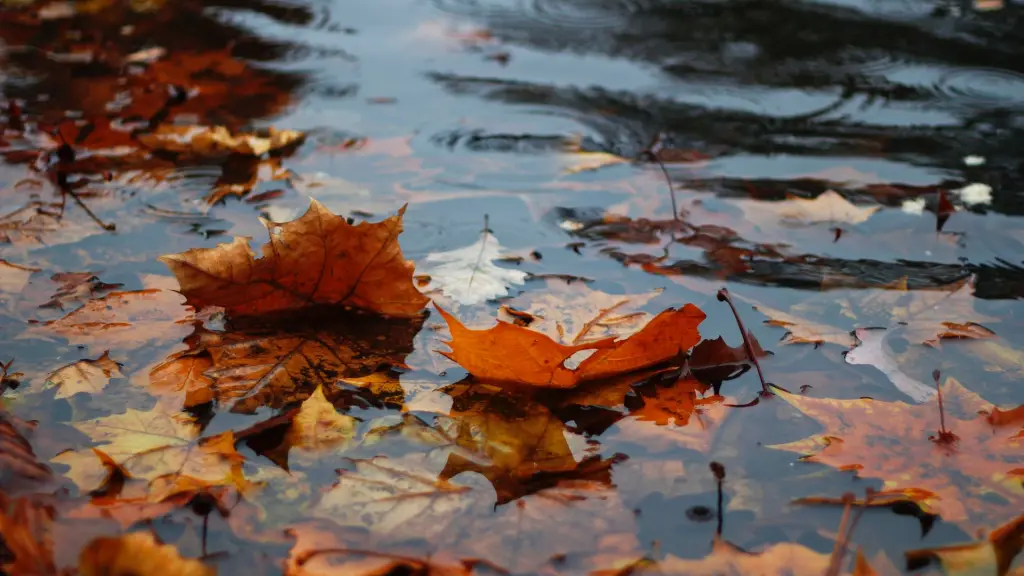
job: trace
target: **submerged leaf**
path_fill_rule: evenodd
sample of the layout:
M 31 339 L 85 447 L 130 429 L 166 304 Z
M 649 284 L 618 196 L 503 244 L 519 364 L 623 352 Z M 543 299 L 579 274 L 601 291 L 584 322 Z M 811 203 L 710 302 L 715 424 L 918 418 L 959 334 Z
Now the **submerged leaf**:
M 940 430 L 940 408 L 935 400 L 916 405 L 867 399 L 821 399 L 776 391 L 781 398 L 825 427 L 825 433 L 810 438 L 770 447 L 802 454 L 801 460 L 825 464 L 841 470 L 855 471 L 858 476 L 880 478 L 886 491 L 913 490 L 918 494 L 932 494 L 935 498 L 920 503 L 925 511 L 939 514 L 948 522 L 965 522 L 969 525 L 1005 518 L 1024 503 L 1020 461 L 1024 439 L 1017 422 L 1001 426 L 984 413 L 996 408 L 949 377 L 942 386 L 946 431 Z
M 58 388 L 55 397 L 66 398 L 78 393 L 99 394 L 112 378 L 118 378 L 122 377 L 120 369 L 123 365 L 109 358 L 109 353 L 105 352 L 102 356 L 94 360 L 87 359 L 78 361 L 60 368 L 48 376 L 47 383 Z

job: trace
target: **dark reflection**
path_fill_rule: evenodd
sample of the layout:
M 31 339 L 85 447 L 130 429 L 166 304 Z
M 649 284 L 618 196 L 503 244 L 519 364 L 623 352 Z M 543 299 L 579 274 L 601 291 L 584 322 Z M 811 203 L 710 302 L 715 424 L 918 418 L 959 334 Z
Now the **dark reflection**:
M 1024 170 L 1018 151 L 1024 136 L 1024 69 L 1021 8 L 1010 4 L 995 13 L 975 13 L 969 3 L 929 2 L 878 3 L 867 0 L 851 7 L 806 2 L 783 4 L 762 1 L 712 2 L 534 0 L 523 2 L 435 0 L 442 9 L 476 18 L 502 41 L 541 50 L 607 55 L 652 64 L 681 83 L 677 93 L 669 97 L 435 73 L 434 80 L 458 94 L 473 94 L 493 100 L 558 109 L 589 126 L 601 138 L 600 148 L 633 158 L 661 131 L 674 146 L 695 149 L 713 156 L 742 153 L 883 157 L 911 164 L 963 171 L 957 182 L 982 181 L 995 188 L 993 209 L 1008 214 L 1024 215 L 1024 194 L 1019 186 Z M 806 96 L 806 109 L 775 114 L 757 111 L 786 106 L 792 90 Z M 964 168 L 962 159 L 969 154 L 986 158 L 984 166 Z M 745 101 L 744 109 L 729 108 L 729 100 Z

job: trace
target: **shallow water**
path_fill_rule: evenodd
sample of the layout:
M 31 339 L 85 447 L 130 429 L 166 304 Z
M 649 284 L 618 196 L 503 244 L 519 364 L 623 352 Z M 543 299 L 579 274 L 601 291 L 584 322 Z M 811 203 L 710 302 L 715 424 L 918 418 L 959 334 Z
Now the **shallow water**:
M 0 290 L 0 360 L 14 359 L 23 385 L 4 394 L 11 414 L 41 421 L 31 445 L 57 476 L 46 490 L 68 489 L 65 503 L 92 489 L 76 481 L 57 455 L 94 445 L 71 425 L 158 402 L 145 383 L 152 366 L 184 348 L 191 326 L 144 325 L 146 332 L 113 342 L 32 332 L 98 294 L 67 300 L 64 309 L 42 308 L 25 293 L 53 292 L 52 273 L 87 271 L 125 291 L 177 286 L 157 257 L 248 236 L 257 251 L 267 235 L 258 217 L 282 223 L 304 214 L 312 197 L 336 213 L 377 222 L 406 204 L 402 250 L 423 271 L 428 255 L 473 245 L 486 225 L 520 264 L 498 264 L 534 275 L 510 294 L 541 294 L 560 282 L 543 274 L 586 279 L 589 288 L 617 295 L 664 290 L 641 308 L 651 314 L 690 302 L 707 312 L 701 335 L 741 343 L 732 313 L 715 292 L 727 286 L 747 327 L 770 355 L 760 361 L 768 382 L 812 397 L 911 402 L 878 367 L 845 363 L 841 344 L 794 344 L 754 306 L 797 311 L 806 319 L 847 329 L 888 326 L 886 348 L 901 372 L 930 386 L 935 369 L 999 407 L 1022 405 L 1024 290 L 1024 13 L 1018 4 L 987 11 L 967 2 L 903 1 L 803 2 L 623 0 L 336 0 L 319 2 L 105 3 L 59 12 L 59 4 L 10 7 L 0 13 L 0 80 L 7 109 L 0 174 L 0 260 L 37 270 L 24 290 Z M 338 537 L 350 547 L 417 558 L 478 558 L 513 574 L 578 574 L 621 567 L 642 556 L 704 558 L 715 535 L 716 484 L 709 463 L 725 465 L 723 537 L 748 551 L 790 541 L 827 555 L 833 547 L 843 507 L 794 506 L 795 497 L 858 494 L 892 480 L 797 460 L 799 454 L 766 448 L 822 433 L 822 427 L 776 397 L 746 408 L 710 408 L 658 423 L 636 413 L 663 385 L 642 373 L 621 406 L 593 407 L 593 398 L 461 388 L 467 372 L 435 353 L 445 329 L 435 312 L 423 331 L 395 344 L 410 347 L 399 377 L 405 395 L 385 401 L 345 389 L 331 400 L 359 422 L 348 449 L 292 461 L 285 475 L 274 434 L 252 433 L 238 446 L 248 477 L 268 483 L 234 515 L 202 521 L 187 508 L 153 519 L 155 534 L 190 557 L 203 556 L 223 574 L 242 573 L 255 563 L 278 574 L 293 542 L 284 532 L 318 514 L 359 533 Z M 902 570 L 905 551 L 973 540 L 1024 510 L 1020 485 L 953 519 L 882 508 L 867 511 L 851 539 L 873 560 L 882 553 Z M 103 127 L 151 125 L 157 116 L 168 123 L 302 130 L 304 144 L 265 162 L 137 153 L 128 131 Z M 872 305 L 870 299 L 905 277 L 910 295 L 972 279 L 967 298 L 942 321 L 978 321 L 997 336 L 925 346 L 904 332 L 898 304 Z M 475 500 L 381 509 L 390 498 L 339 485 L 323 503 L 341 468 L 365 475 L 358 460 L 385 455 L 414 471 L 381 483 L 434 482 L 438 475 L 472 488 Z M 792 196 L 812 198 L 830 189 L 877 211 L 861 222 L 787 223 L 771 211 Z M 102 393 L 61 397 L 45 384 L 53 369 L 107 351 L 124 366 Z M 287 400 L 231 412 L 231 402 L 202 406 L 203 436 L 247 430 L 284 412 L 313 391 L 304 388 Z M 483 468 L 455 466 L 421 428 L 470 437 Z M 981 492 L 959 460 L 923 458 L 913 477 L 947 476 L 959 490 Z M 748 404 L 762 387 L 751 368 L 716 388 L 729 403 Z M 911 428 L 872 438 L 869 459 L 895 458 L 902 437 L 936 432 Z M 457 309 L 463 320 L 487 327 L 500 303 L 493 301 Z M 577 172 L 584 151 L 614 155 L 619 162 Z M 70 167 L 60 163 L 55 128 L 77 154 Z M 80 183 L 77 202 L 55 184 L 57 171 Z M 60 219 L 26 224 L 26 215 L 60 206 Z M 67 520 L 99 534 L 118 533 L 116 524 Z M 940 190 L 957 209 L 937 226 Z M 152 47 L 166 50 L 147 64 L 139 53 Z M 210 197 L 231 184 L 238 190 L 215 203 Z M 58 553 L 58 565 L 74 564 L 77 552 Z M 332 552 L 317 561 L 349 561 Z

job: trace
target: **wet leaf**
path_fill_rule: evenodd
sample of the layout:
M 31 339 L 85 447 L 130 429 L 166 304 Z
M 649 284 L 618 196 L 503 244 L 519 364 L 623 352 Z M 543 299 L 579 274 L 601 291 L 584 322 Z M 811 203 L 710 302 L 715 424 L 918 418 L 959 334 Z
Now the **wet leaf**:
M 169 576 L 214 576 L 216 571 L 197 560 L 183 558 L 174 546 L 159 543 L 150 532 L 137 532 L 118 537 L 104 537 L 93 540 L 81 551 L 78 568 L 80 576 L 107 576 L 135 574 L 161 574 Z
M 679 309 L 669 309 L 654 317 L 643 329 L 623 341 L 609 338 L 593 342 L 568 346 L 556 343 L 545 335 L 519 326 L 499 321 L 497 325 L 487 330 L 469 330 L 450 314 L 439 308 L 451 331 L 450 352 L 440 352 L 459 364 L 477 378 L 495 382 L 516 383 L 539 387 L 571 388 L 583 381 L 623 374 L 676 358 L 694 346 L 700 339 L 697 327 L 706 315 L 690 303 Z M 572 369 L 565 366 L 565 361 L 578 352 L 585 350 L 598 350 Z
M 350 416 L 342 414 L 325 398 L 322 384 L 301 405 L 291 424 L 287 439 L 293 451 L 298 450 L 313 452 L 328 450 L 344 445 L 353 438 L 355 430 L 355 419 Z
M 89 300 L 81 307 L 58 319 L 34 325 L 28 329 L 22 337 L 30 337 L 50 339 L 57 336 L 73 344 L 85 345 L 94 350 L 114 349 L 119 350 L 137 349 L 151 343 L 179 340 L 188 334 L 193 317 L 193 310 L 183 304 L 185 300 L 180 294 L 166 290 L 151 289 L 136 291 L 111 293 L 101 298 Z
M 784 202 L 767 205 L 762 205 L 782 218 L 782 220 L 808 224 L 824 222 L 835 222 L 857 224 L 864 222 L 880 209 L 880 206 L 857 207 L 840 194 L 830 189 L 812 199 L 806 199 L 798 197 L 792 197 Z
M 99 394 L 112 378 L 122 378 L 120 369 L 123 365 L 109 358 L 109 353 L 105 352 L 102 356 L 94 360 L 85 359 L 67 365 L 50 374 L 47 379 L 47 384 L 58 387 L 55 397 L 66 398 L 78 393 Z
M 98 443 L 103 453 L 133 477 L 152 481 L 160 477 L 184 476 L 215 484 L 232 477 L 233 471 L 245 460 L 234 450 L 234 437 L 231 431 L 207 438 L 199 438 L 199 425 L 194 419 L 186 414 L 155 409 L 148 412 L 129 408 L 126 412 L 75 423 L 74 427 Z M 94 490 L 110 473 L 103 460 L 89 449 L 61 453 L 51 460 L 72 467 L 67 474 L 82 490 Z
M 1024 501 L 1020 462 L 1022 434 L 1018 423 L 1001 426 L 986 415 L 997 408 L 965 388 L 952 377 L 942 385 L 946 430 L 955 435 L 951 437 L 941 432 L 939 408 L 935 400 L 916 405 L 867 399 L 820 399 L 777 391 L 778 396 L 825 427 L 825 432 L 809 438 L 771 447 L 801 454 L 801 461 L 822 463 L 841 470 L 853 471 L 859 476 L 883 479 L 883 490 L 914 490 L 920 494 L 933 493 L 934 498 L 921 504 L 925 511 L 940 514 L 945 521 L 971 525 L 1003 519 Z
M 467 305 L 478 304 L 508 294 L 508 287 L 523 284 L 527 277 L 526 273 L 516 269 L 499 266 L 494 262 L 506 255 L 495 236 L 489 232 L 485 232 L 477 242 L 466 247 L 450 251 L 428 254 L 425 260 L 424 272 L 430 276 L 431 281 L 424 289 L 425 291 L 438 290 L 458 304 Z
M 161 258 L 176 276 L 189 303 L 197 307 L 220 306 L 231 316 L 255 315 L 325 304 L 353 307 L 392 316 L 410 317 L 418 314 L 427 301 L 412 283 L 413 265 L 404 259 L 398 243 L 404 207 L 398 214 L 379 223 L 363 223 L 353 226 L 314 200 L 306 213 L 298 219 L 284 224 L 266 223 L 271 240 L 263 247 L 263 258 L 255 258 L 248 247 L 248 238 L 240 238 L 212 249 L 195 249 Z

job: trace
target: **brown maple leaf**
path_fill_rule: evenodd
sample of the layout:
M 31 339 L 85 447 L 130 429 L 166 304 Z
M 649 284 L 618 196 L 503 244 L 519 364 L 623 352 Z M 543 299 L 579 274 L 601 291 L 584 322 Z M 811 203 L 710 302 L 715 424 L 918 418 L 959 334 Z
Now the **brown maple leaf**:
M 470 330 L 443 309 L 437 308 L 446 321 L 451 333 L 450 352 L 439 352 L 459 364 L 474 376 L 483 380 L 551 388 L 571 388 L 586 380 L 594 380 L 634 371 L 679 357 L 700 341 L 697 327 L 706 315 L 691 303 L 680 309 L 671 308 L 654 317 L 643 329 L 623 340 L 608 338 L 593 342 L 568 346 L 556 342 L 544 334 L 505 322 L 486 330 Z M 597 350 L 572 370 L 564 363 L 577 352 Z
M 55 320 L 34 324 L 20 337 L 27 338 L 31 337 L 49 339 L 55 337 L 63 338 L 72 344 L 87 345 L 98 353 L 107 349 L 127 350 L 136 349 L 154 342 L 179 341 L 187 335 L 194 317 L 192 309 L 184 305 L 184 298 L 179 294 L 168 290 L 149 289 L 136 291 L 113 292 L 103 297 L 89 300 L 81 307 Z
M 229 316 L 253 315 L 325 304 L 354 307 L 386 315 L 409 317 L 417 315 L 428 300 L 417 290 L 412 281 L 413 265 L 404 259 L 398 240 L 402 227 L 403 207 L 398 214 L 378 223 L 349 224 L 345 218 L 332 214 L 314 199 L 307 212 L 297 220 L 282 224 L 265 222 L 271 240 L 263 247 L 263 258 L 255 258 L 249 248 L 248 238 L 237 237 L 233 242 L 210 249 L 192 249 L 184 253 L 160 257 L 175 275 L 188 302 L 196 307 L 211 306 L 223 307 Z
M 1008 414 L 966 389 L 952 377 L 942 385 L 946 428 L 939 431 L 940 411 L 936 400 L 914 405 L 900 402 L 885 402 L 868 399 L 843 400 L 815 398 L 778 391 L 778 395 L 801 412 L 822 424 L 827 430 L 821 435 L 771 447 L 802 454 L 802 461 L 822 463 L 842 470 L 855 471 L 859 476 L 881 478 L 884 482 L 883 490 L 903 490 L 918 495 L 923 510 L 941 515 L 945 520 L 973 525 L 1006 517 L 1024 502 L 1024 468 L 1020 467 L 1023 437 L 1019 423 L 1011 420 L 1009 425 L 991 414 Z

